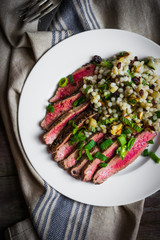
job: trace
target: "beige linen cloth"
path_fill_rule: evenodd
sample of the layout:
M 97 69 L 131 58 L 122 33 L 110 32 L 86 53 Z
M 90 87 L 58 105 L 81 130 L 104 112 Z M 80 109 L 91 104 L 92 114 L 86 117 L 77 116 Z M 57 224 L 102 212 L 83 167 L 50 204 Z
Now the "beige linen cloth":
M 136 32 L 151 39 L 159 44 L 160 42 L 159 30 L 160 18 L 160 2 L 157 0 L 121 0 L 117 1 L 113 0 L 92 1 L 68 0 L 63 1 L 57 14 L 53 22 L 51 13 L 47 23 L 47 16 L 44 22 L 39 23 L 39 29 L 44 31 L 38 31 L 38 21 L 27 24 L 22 23 L 18 17 L 17 10 L 26 1 L 18 0 L 1 0 L 0 15 L 0 55 L 1 59 L 0 64 L 0 109 L 16 166 L 18 171 L 19 179 L 21 186 L 31 217 L 9 228 L 7 232 L 8 239 L 20 240 L 27 239 L 47 239 L 59 240 L 63 239 L 110 240 L 132 240 L 136 239 L 139 225 L 143 209 L 143 200 L 132 204 L 116 207 L 100 207 L 90 206 L 76 202 L 63 196 L 50 187 L 38 174 L 32 167 L 24 153 L 20 140 L 17 123 L 17 114 L 20 95 L 28 74 L 37 61 L 45 52 L 59 41 L 72 34 L 89 29 L 102 28 L 116 28 Z M 67 26 L 67 20 L 70 16 L 70 26 Z M 64 22 L 60 22 L 62 17 Z

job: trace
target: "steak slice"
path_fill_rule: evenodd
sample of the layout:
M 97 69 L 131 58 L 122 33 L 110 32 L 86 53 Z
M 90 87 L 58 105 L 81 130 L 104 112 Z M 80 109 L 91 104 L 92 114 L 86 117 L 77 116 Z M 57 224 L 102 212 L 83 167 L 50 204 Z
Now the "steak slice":
M 53 153 L 57 151 L 68 141 L 71 136 L 73 132 L 73 128 L 72 124 L 68 124 L 65 128 L 63 132 L 60 133 L 53 143 L 51 147 L 51 152 Z M 89 117 L 92 117 L 98 114 L 95 112 L 90 108 L 88 108 L 87 111 L 85 111 L 79 114 L 73 119 L 74 123 L 77 127 L 77 131 L 78 130 L 83 126 L 85 122 Z
M 54 159 L 57 163 L 58 162 L 66 158 L 75 148 L 77 144 L 71 145 L 70 146 L 69 141 L 67 142 L 59 149 L 54 153 L 53 154 L 53 161 Z
M 86 182 L 91 181 L 93 176 L 99 165 L 102 161 L 100 159 L 96 158 L 92 161 L 92 162 L 88 164 L 88 166 L 84 169 L 83 174 L 83 178 L 82 180 Z M 119 145 L 117 141 L 115 141 L 111 146 L 104 151 L 103 152 L 104 155 L 109 159 L 115 154 L 116 150 L 117 149 Z
M 70 173 L 74 178 L 80 178 L 81 171 L 88 162 L 88 159 L 86 155 L 84 156 L 83 156 L 81 160 L 76 164 L 77 165 L 71 168 Z M 98 150 L 99 152 L 99 147 L 97 146 L 91 151 L 90 152 L 91 156 L 92 155 L 96 153 Z
M 93 178 L 93 182 L 96 184 L 100 184 L 103 183 L 106 179 L 115 174 L 119 171 L 123 169 L 133 162 L 143 151 L 147 146 L 148 145 L 148 141 L 153 139 L 156 135 L 156 133 L 148 130 L 145 130 L 145 131 L 137 135 L 135 142 L 133 146 L 127 153 L 124 159 L 122 160 L 120 156 L 117 155 L 111 159 L 111 160 L 106 167 L 99 169 L 96 173 Z
M 68 169 L 75 165 L 77 162 L 77 160 L 79 149 L 75 149 L 68 157 L 59 163 L 59 165 L 65 169 Z M 91 139 L 95 141 L 96 142 L 100 140 L 104 135 L 104 133 L 100 133 L 102 132 L 98 133 L 97 133 L 92 136 L 89 140 L 91 140 Z M 85 151 L 82 151 L 82 155 L 84 152 Z M 85 144 L 87 143 L 86 141 Z
M 82 104 L 79 106 L 73 109 L 72 109 L 65 113 L 59 118 L 55 121 L 51 127 L 51 128 L 48 132 L 43 135 L 43 141 L 47 144 L 52 144 L 55 139 L 56 139 L 58 135 L 68 122 L 70 120 L 78 114 L 83 111 L 89 106 L 89 102 L 85 102 L 87 103 Z
M 68 82 L 66 86 L 61 88 L 62 87 L 58 87 L 58 88 L 55 94 L 49 101 L 51 102 L 55 102 L 66 97 L 71 95 L 72 94 L 82 86 L 83 82 L 83 77 L 88 76 L 92 76 L 94 74 L 95 66 L 94 64 L 87 64 L 76 71 L 72 74 L 73 78 L 73 83 L 70 83 L 69 79 Z
M 73 107 L 73 104 L 75 100 L 82 96 L 82 94 L 83 93 L 79 92 L 75 94 L 74 94 L 71 96 L 63 100 L 61 100 L 53 104 L 54 110 L 54 112 L 53 113 L 49 112 L 46 113 L 45 117 L 41 122 L 41 127 L 45 130 L 49 130 L 49 127 L 52 125 L 53 121 L 54 121 L 64 113 L 69 110 Z

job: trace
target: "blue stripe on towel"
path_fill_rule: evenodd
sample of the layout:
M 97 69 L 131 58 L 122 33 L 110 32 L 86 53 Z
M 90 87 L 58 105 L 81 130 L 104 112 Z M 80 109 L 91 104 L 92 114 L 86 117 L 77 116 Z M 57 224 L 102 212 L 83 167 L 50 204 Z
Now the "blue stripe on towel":
M 82 223 L 86 209 L 87 205 L 85 204 L 84 203 L 82 210 L 80 218 L 78 224 L 76 232 L 75 240 L 78 239 L 78 238 L 80 231 Z
M 54 190 L 55 194 L 55 195 L 51 201 L 47 209 L 46 214 L 43 219 L 44 219 L 43 222 L 43 224 L 40 232 L 40 236 L 43 238 L 44 233 L 48 218 L 50 212 L 52 208 L 52 206 L 54 202 L 58 195 L 59 194 L 55 191 Z
M 61 195 L 58 200 L 53 210 L 51 218 L 51 222 L 49 228 L 49 229 L 46 240 L 63 240 L 64 238 L 68 223 L 72 209 L 74 203 L 73 200 L 69 199 L 66 197 L 62 195 Z
M 90 2 L 90 0 L 88 0 L 88 3 L 91 14 L 97 26 L 97 28 L 100 28 L 100 25 L 99 25 L 97 20 L 93 12 Z
M 77 2 L 81 11 L 82 16 L 84 21 L 85 21 L 86 29 L 84 30 L 89 30 L 90 28 L 89 24 L 86 18 L 82 5 L 80 0 L 77 0 Z
M 46 193 L 48 190 L 48 185 L 44 180 L 44 184 L 45 192 L 44 193 L 39 200 L 34 210 L 32 216 L 34 220 L 35 217 L 37 212 L 40 207 L 41 203 L 42 203 L 46 195 Z
M 89 13 L 86 0 L 84 0 L 84 4 L 86 12 L 90 21 L 92 25 L 93 29 L 97 28 L 96 27 L 90 16 L 90 13 Z
M 87 219 L 85 224 L 82 236 L 82 239 L 80 240 L 84 240 L 86 236 L 89 224 L 91 216 L 92 210 L 93 210 L 93 206 L 90 205 L 89 207 Z
M 70 240 L 73 232 L 74 226 L 76 220 L 80 205 L 80 203 L 77 203 L 76 209 L 74 215 L 74 217 L 73 217 L 71 225 L 69 234 L 68 235 L 68 240 Z

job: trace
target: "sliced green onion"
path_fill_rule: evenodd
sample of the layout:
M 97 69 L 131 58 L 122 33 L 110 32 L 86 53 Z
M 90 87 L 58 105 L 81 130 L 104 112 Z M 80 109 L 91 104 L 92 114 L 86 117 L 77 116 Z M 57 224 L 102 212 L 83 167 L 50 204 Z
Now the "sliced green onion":
M 126 136 L 124 135 L 120 135 L 117 139 L 120 145 L 123 146 L 127 143 Z
M 73 104 L 74 107 L 76 107 L 80 105 L 86 101 L 86 97 L 84 96 L 82 96 L 76 100 L 75 101 Z
M 154 144 L 154 142 L 155 141 L 151 140 L 146 143 L 150 144 Z
M 146 85 L 146 81 L 144 79 L 142 82 L 143 85 Z
M 72 145 L 75 143 L 77 143 L 85 141 L 86 137 L 82 132 L 82 130 L 77 133 L 71 136 L 70 139 L 69 144 Z
M 94 159 L 93 158 L 89 151 L 89 149 L 85 149 L 86 153 L 87 156 L 90 161 Z
M 88 92 L 88 90 L 92 87 L 90 86 L 86 88 L 84 92 L 86 95 Z
M 160 118 L 160 111 L 156 111 L 155 114 L 156 112 L 157 118 Z
M 107 157 L 103 154 L 99 152 L 96 152 L 94 156 L 95 157 L 103 161 L 107 161 L 108 159 L 108 157 Z
M 104 63 L 107 68 L 112 69 L 113 65 L 112 63 L 105 60 L 103 60 Z
M 53 113 L 55 109 L 54 108 L 50 103 L 47 107 L 47 110 L 52 113 Z
M 150 153 L 149 151 L 149 156 L 150 156 L 153 161 L 154 159 L 154 162 L 159 163 L 160 162 L 160 158 L 152 151 Z
M 99 167 L 106 167 L 108 164 L 104 162 L 101 162 L 99 165 Z
M 134 143 L 136 139 L 135 138 L 131 138 L 128 143 L 127 145 L 127 149 L 130 150 L 134 144 Z
M 68 82 L 68 79 L 64 77 L 65 78 L 62 78 L 60 79 L 58 85 L 60 86 L 58 87 L 62 87 L 61 88 L 66 86 Z
M 113 143 L 114 142 L 110 139 L 106 139 L 105 141 L 100 144 L 100 146 L 99 146 L 102 151 L 103 151 Z
M 71 74 L 69 75 L 68 76 L 69 82 L 72 83 L 74 82 L 73 75 Z
M 121 120 L 123 123 L 131 127 L 135 130 L 137 131 L 135 132 L 140 132 L 144 129 L 140 127 L 136 124 L 137 123 L 132 122 L 126 118 L 124 117 L 122 117 Z
M 142 154 L 144 156 L 149 156 L 149 152 L 148 149 L 145 149 Z
M 124 135 L 125 134 L 129 134 L 132 133 L 131 129 L 127 128 L 122 131 Z
M 88 149 L 90 151 L 95 145 L 96 144 L 94 140 L 90 140 L 85 146 L 84 149 Z
M 125 144 L 123 147 L 122 145 L 120 152 L 120 156 L 122 160 L 124 159 L 127 153 L 127 146 Z

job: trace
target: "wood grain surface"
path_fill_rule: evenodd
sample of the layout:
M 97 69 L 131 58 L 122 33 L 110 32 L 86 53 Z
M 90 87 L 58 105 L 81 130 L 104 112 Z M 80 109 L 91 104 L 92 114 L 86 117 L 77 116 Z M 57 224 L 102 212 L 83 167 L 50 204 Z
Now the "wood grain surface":
M 2 120 L 0 117 L 0 240 L 4 240 L 4 232 L 5 228 L 14 224 L 19 221 L 23 220 L 29 216 L 29 215 L 24 199 L 22 195 L 21 190 L 19 183 L 15 165 L 11 154 L 7 138 L 5 132 Z M 158 192 L 147 198 L 145 202 L 144 210 L 138 234 L 137 240 L 160 240 L 160 190 Z

